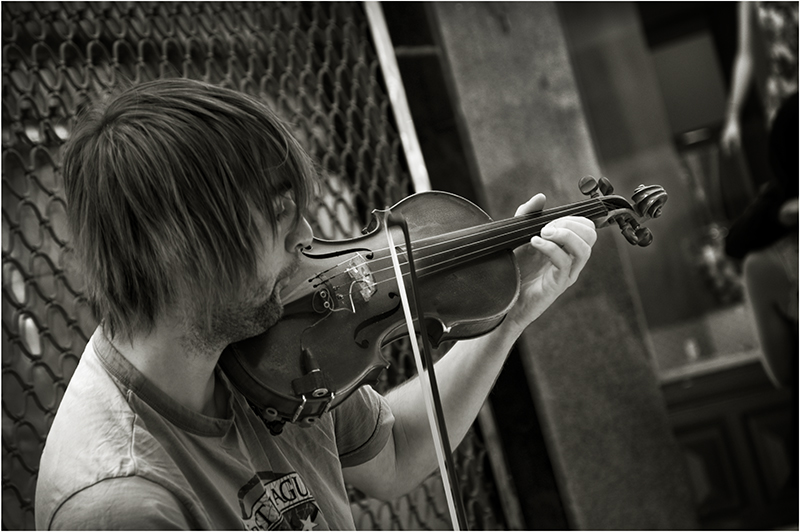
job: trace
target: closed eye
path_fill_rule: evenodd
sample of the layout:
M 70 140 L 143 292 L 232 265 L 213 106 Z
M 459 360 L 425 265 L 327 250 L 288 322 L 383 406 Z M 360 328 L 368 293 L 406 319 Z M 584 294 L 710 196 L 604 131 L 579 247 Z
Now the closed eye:
M 287 190 L 277 199 L 275 206 L 275 218 L 277 222 L 280 222 L 290 215 L 294 213 L 295 204 L 291 196 L 291 191 Z

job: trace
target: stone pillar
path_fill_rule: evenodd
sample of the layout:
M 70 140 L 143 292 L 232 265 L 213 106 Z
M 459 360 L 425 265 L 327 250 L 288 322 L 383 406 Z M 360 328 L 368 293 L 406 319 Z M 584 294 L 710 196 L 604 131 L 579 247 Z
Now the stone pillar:
M 647 253 L 628 253 L 642 298 L 647 323 L 652 330 L 684 323 L 688 334 L 698 339 L 702 353 L 714 352 L 713 340 L 702 321 L 703 315 L 719 307 L 718 299 L 708 288 L 708 281 L 694 263 L 700 251 L 693 251 L 702 240 L 703 231 L 711 221 L 710 212 L 697 198 L 700 193 L 681 166 L 672 136 L 664 100 L 634 4 L 626 2 L 567 2 L 559 6 L 563 29 L 568 39 L 575 78 L 584 89 L 581 93 L 585 113 L 592 127 L 598 155 L 604 170 L 620 192 L 643 182 L 657 183 L 665 188 L 670 196 L 665 216 L 653 224 L 655 239 Z M 709 183 L 708 193 L 716 193 L 716 188 Z M 685 322 L 699 319 L 692 326 Z
M 643 338 L 629 267 L 618 246 L 628 245 L 616 229 L 601 230 L 593 255 L 581 279 L 523 335 L 519 347 L 571 527 L 582 529 L 696 528 L 689 489 L 681 457 L 667 421 L 666 411 Z M 580 176 L 600 173 L 567 52 L 565 39 L 554 3 L 435 3 L 432 10 L 451 78 L 453 95 L 473 161 L 487 210 L 495 218 L 512 216 L 517 206 L 536 192 L 545 192 L 550 207 L 584 199 L 576 188 Z M 617 190 L 628 197 L 632 191 Z M 651 227 L 658 234 L 657 221 Z

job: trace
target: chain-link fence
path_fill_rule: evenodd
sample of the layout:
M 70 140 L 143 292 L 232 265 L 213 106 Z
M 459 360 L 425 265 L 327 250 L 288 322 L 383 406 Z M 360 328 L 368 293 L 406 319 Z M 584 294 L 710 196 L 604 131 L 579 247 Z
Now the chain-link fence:
M 261 98 L 293 125 L 298 138 L 319 163 L 324 176 L 313 222 L 316 234 L 331 240 L 358 235 L 371 209 L 387 207 L 413 191 L 362 4 L 347 3 L 120 3 L 3 3 L 2 216 L 3 291 L 2 296 L 2 520 L 4 529 L 33 529 L 34 493 L 40 455 L 57 407 L 96 322 L 82 294 L 81 280 L 71 265 L 59 151 L 70 133 L 78 106 L 124 83 L 137 83 L 161 77 L 188 77 L 227 86 Z M 435 475 L 414 493 L 390 504 L 373 501 L 351 491 L 356 526 L 365 529 L 433 529 L 450 527 L 441 481 Z M 481 529 L 503 528 L 504 522 L 479 431 L 473 429 L 459 449 L 457 461 L 471 527 Z M 406 345 L 402 342 L 392 348 L 393 365 L 379 386 L 381 391 L 404 380 L 415 371 Z

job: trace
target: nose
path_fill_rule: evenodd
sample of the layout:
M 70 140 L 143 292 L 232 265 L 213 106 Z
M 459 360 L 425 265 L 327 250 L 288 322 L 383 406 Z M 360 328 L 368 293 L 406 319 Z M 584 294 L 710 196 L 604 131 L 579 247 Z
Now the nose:
M 304 248 L 310 245 L 313 237 L 313 230 L 305 217 L 301 217 L 287 236 L 285 243 L 286 250 L 290 252 L 294 252 L 298 249 Z

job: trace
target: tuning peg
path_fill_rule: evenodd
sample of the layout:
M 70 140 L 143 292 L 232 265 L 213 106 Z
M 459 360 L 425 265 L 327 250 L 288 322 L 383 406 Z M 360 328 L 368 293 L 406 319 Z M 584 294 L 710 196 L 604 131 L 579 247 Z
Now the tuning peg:
M 630 244 L 634 245 L 638 245 L 638 238 L 635 233 L 635 230 L 631 226 L 627 225 L 622 228 L 622 234 Z
M 640 227 L 635 230 L 635 234 L 638 240 L 636 243 L 638 246 L 643 247 L 649 246 L 653 240 L 653 236 L 651 232 L 648 228 L 644 227 Z
M 634 220 L 616 219 L 623 235 L 630 244 L 645 247 L 651 244 L 653 240 L 652 234 L 648 228 L 641 226 Z
M 604 195 L 608 195 L 613 194 L 614 188 L 609 180 L 605 177 L 600 177 L 598 185 L 600 192 Z
M 587 175 L 580 179 L 579 184 L 579 188 L 582 194 L 593 197 L 597 197 L 601 194 L 598 191 L 598 182 L 592 175 Z
M 636 231 L 637 227 L 628 220 L 622 219 L 617 219 L 617 222 L 621 230 L 622 234 L 630 244 L 635 245 L 639 244 L 639 239 Z

